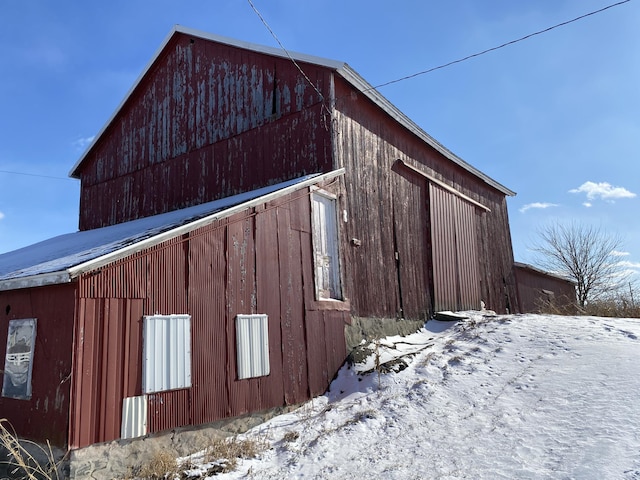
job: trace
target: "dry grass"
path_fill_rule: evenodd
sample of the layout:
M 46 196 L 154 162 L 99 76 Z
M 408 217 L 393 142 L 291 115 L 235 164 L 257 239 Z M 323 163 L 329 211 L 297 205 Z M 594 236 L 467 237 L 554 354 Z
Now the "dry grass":
M 176 459 L 176 455 L 166 450 L 162 450 L 157 452 L 153 455 L 148 463 L 135 470 L 135 478 L 150 480 L 158 480 L 168 478 L 172 478 L 179 473 L 179 467 Z
M 219 462 L 224 461 L 225 465 L 225 472 L 236 469 L 238 459 L 245 459 L 254 458 L 268 447 L 266 440 L 262 439 L 255 440 L 251 439 L 240 439 L 234 437 L 230 438 L 214 438 L 205 453 L 205 462 Z
M 46 447 L 43 447 L 34 442 L 18 439 L 17 435 L 7 419 L 0 419 L 0 446 L 6 451 L 8 460 L 1 462 L 8 466 L 9 472 L 13 478 L 17 478 L 29 480 L 59 480 L 62 460 L 57 462 L 51 446 L 48 441 Z

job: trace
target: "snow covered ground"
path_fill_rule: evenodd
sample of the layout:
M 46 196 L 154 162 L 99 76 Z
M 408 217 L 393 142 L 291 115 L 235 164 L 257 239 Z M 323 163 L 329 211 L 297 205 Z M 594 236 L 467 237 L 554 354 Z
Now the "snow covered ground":
M 375 366 L 375 353 L 366 364 L 343 368 L 327 393 L 289 414 L 280 416 L 248 432 L 245 437 L 266 439 L 272 447 L 255 459 L 241 461 L 237 470 L 214 478 L 221 479 L 462 479 L 640 479 L 640 320 L 532 315 L 485 317 L 479 312 L 465 312 L 470 318 L 456 322 L 429 321 L 423 330 L 411 336 L 386 338 L 378 348 L 380 363 L 401 356 L 409 365 L 399 372 L 358 374 Z

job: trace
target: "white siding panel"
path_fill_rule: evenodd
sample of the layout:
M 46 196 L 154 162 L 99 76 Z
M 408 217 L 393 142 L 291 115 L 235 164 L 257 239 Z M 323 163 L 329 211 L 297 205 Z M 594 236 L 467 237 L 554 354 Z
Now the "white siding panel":
M 181 388 L 191 387 L 191 338 L 190 315 L 158 315 L 144 317 L 144 354 L 143 377 L 143 393 L 149 393 Z
M 268 315 L 237 315 L 236 319 L 237 359 L 238 379 L 242 379 L 268 375 L 270 374 L 269 351 L 268 322 Z
M 124 398 L 123 401 L 122 413 L 121 436 L 122 439 L 128 439 L 143 436 L 147 434 L 147 398 L 146 394 L 141 396 Z

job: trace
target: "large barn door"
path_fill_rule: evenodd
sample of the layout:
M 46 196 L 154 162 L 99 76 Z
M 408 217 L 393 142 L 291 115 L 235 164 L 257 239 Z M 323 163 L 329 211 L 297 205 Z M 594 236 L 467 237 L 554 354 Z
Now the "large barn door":
M 435 184 L 429 182 L 432 243 L 434 290 L 434 306 L 436 311 L 476 309 L 480 308 L 480 289 L 479 266 L 476 232 L 476 207 L 470 203 Z

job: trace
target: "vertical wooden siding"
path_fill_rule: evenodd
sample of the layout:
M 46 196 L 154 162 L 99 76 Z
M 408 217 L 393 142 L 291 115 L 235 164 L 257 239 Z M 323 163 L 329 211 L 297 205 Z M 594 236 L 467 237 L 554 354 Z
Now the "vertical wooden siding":
M 77 331 L 82 341 L 78 346 L 77 402 L 73 409 L 75 418 L 72 434 L 75 447 L 119 437 L 122 397 L 141 395 L 141 353 L 140 327 L 143 314 L 188 314 L 192 317 L 192 388 L 150 394 L 148 401 L 148 429 L 152 432 L 190 424 L 200 424 L 286 404 L 298 403 L 324 390 L 346 357 L 343 326 L 349 319 L 349 311 L 314 311 L 315 299 L 306 287 L 314 280 L 305 275 L 312 274 L 309 192 L 303 191 L 231 217 L 154 247 L 83 278 L 81 290 L 91 298 L 81 298 Z M 270 372 L 268 376 L 238 380 L 236 364 L 235 314 L 263 313 L 269 315 Z M 101 297 L 113 291 L 126 295 L 128 286 L 137 294 L 142 283 L 147 285 L 145 298 L 135 299 Z M 129 278 L 143 272 L 147 280 Z
M 396 267 L 392 225 L 393 207 L 404 200 L 415 202 L 415 187 L 410 181 L 398 182 L 392 178 L 400 174 L 392 169 L 398 158 L 414 166 L 489 208 L 490 212 L 475 217 L 476 245 L 480 295 L 488 307 L 503 313 L 516 304 L 515 283 L 513 277 L 513 257 L 505 195 L 454 163 L 406 129 L 367 99 L 354 93 L 351 86 L 337 76 L 335 82 L 336 108 L 334 126 L 336 163 L 347 170 L 344 181 L 344 204 L 349 212 L 350 220 L 343 228 L 343 245 L 347 245 L 353 237 L 362 241 L 361 247 L 345 249 L 346 286 L 351 296 L 352 313 L 357 316 L 394 317 L 400 302 L 397 296 L 400 287 Z M 430 309 L 430 298 L 422 293 L 422 299 L 409 291 L 402 299 L 402 304 L 422 304 L 422 311 Z M 414 242 L 412 249 L 424 258 L 428 258 L 434 239 L 429 238 L 423 243 Z M 445 264 L 447 269 L 456 269 L 455 265 Z M 445 281 L 451 282 L 453 277 L 449 276 Z M 442 237 L 442 242 L 452 240 Z M 415 290 L 423 293 L 429 289 Z M 436 270 L 436 258 L 432 267 Z
M 209 201 L 311 173 L 327 171 L 331 168 L 331 137 L 325 123 L 322 102 L 315 89 L 289 60 L 257 53 L 181 34 L 177 34 L 133 93 L 80 167 L 81 185 L 80 230 L 90 229 Z M 317 89 L 328 97 L 329 70 L 310 64 L 301 64 Z

